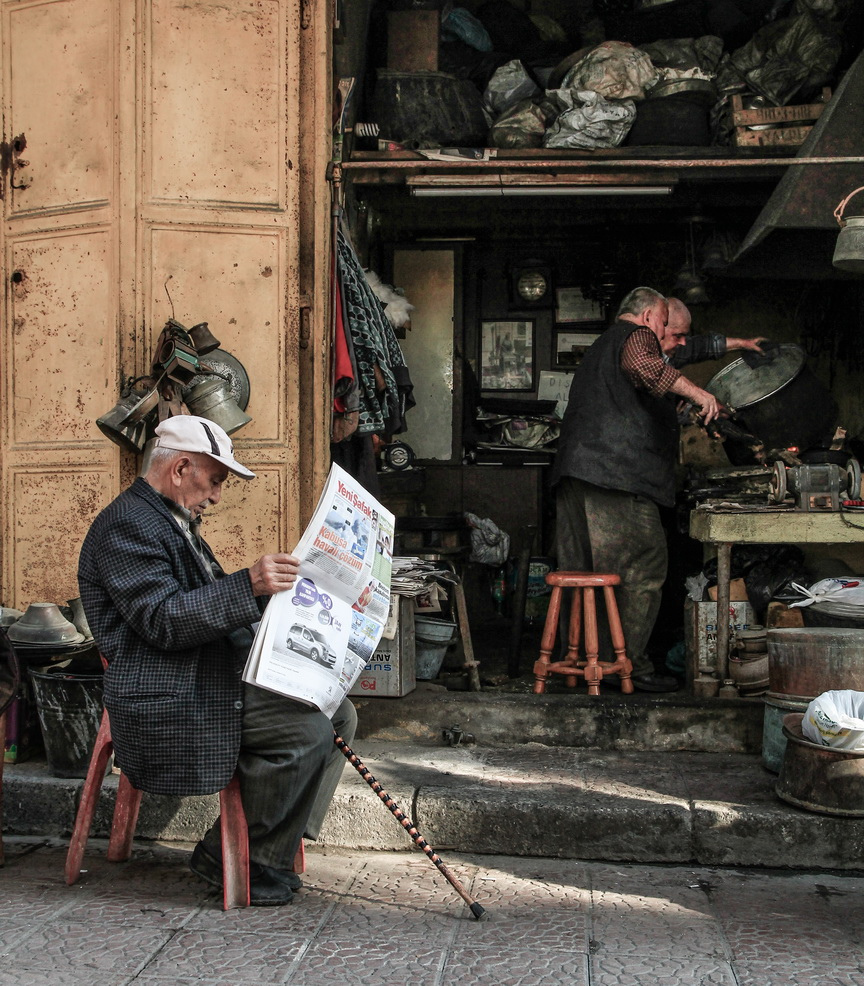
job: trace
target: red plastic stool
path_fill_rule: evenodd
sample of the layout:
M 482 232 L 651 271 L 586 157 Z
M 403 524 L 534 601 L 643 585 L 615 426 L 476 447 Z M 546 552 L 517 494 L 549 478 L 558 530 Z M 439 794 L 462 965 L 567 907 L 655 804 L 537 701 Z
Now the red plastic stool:
M 621 691 L 627 694 L 633 693 L 633 684 L 631 680 L 632 664 L 626 655 L 625 642 L 613 587 L 620 584 L 620 576 L 612 574 L 558 571 L 547 574 L 544 580 L 553 587 L 541 640 L 540 655 L 534 666 L 534 694 L 545 693 L 547 679 L 551 673 L 564 675 L 568 686 L 575 687 L 577 676 L 583 676 L 588 686 L 588 695 L 599 695 L 599 686 L 604 674 L 617 673 L 620 679 Z M 615 657 L 615 661 L 600 661 L 595 596 L 595 588 L 602 588 Z M 564 588 L 573 588 L 567 650 L 564 660 L 555 662 L 550 660 L 556 642 L 562 597 Z M 583 622 L 584 626 L 584 658 L 580 658 L 579 648 Z
M 248 833 L 240 795 L 239 779 L 235 776 L 219 794 L 223 869 L 223 909 L 248 907 L 250 902 L 249 877 Z M 84 785 L 66 861 L 65 876 L 67 884 L 74 884 L 80 875 L 81 865 L 102 783 L 113 748 L 108 713 L 104 710 Z M 106 858 L 113 863 L 130 859 L 133 839 L 143 792 L 133 787 L 126 776 L 121 773 Z
M 250 901 L 248 830 L 240 793 L 239 781 L 236 775 L 219 794 L 223 873 L 223 910 L 248 906 Z M 66 883 L 72 885 L 79 878 L 83 857 L 102 783 L 113 748 L 108 712 L 104 710 L 84 784 L 65 866 Z M 134 834 L 143 792 L 133 787 L 126 776 L 121 772 L 106 859 L 113 863 L 130 859 Z M 294 861 L 294 872 L 305 873 L 305 853 L 302 839 Z

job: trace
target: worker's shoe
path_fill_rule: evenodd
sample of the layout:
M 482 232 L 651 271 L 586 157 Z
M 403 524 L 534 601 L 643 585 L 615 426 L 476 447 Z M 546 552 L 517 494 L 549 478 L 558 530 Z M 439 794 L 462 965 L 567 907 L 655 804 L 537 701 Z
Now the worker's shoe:
M 666 675 L 662 675 L 655 672 L 648 672 L 640 674 L 634 674 L 630 676 L 635 689 L 639 691 L 659 693 L 672 692 L 678 690 L 679 685 L 678 680 L 674 677 Z
M 303 887 L 302 879 L 294 872 L 279 870 L 250 861 L 250 891 L 252 905 L 264 906 L 289 903 L 293 895 L 293 891 Z M 189 864 L 191 872 L 220 889 L 223 885 L 223 875 L 222 860 L 213 855 L 203 842 L 199 842 L 193 851 Z

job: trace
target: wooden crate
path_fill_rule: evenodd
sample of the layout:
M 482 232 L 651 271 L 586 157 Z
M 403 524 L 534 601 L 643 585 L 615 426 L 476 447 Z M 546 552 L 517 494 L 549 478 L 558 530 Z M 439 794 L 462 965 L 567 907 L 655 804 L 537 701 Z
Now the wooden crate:
M 732 111 L 736 146 L 796 146 L 802 144 L 812 129 L 813 122 L 820 116 L 831 97 L 831 89 L 825 87 L 820 102 L 785 106 L 744 109 L 742 95 L 738 94 L 732 96 Z M 772 129 L 754 130 L 750 127 L 772 125 Z

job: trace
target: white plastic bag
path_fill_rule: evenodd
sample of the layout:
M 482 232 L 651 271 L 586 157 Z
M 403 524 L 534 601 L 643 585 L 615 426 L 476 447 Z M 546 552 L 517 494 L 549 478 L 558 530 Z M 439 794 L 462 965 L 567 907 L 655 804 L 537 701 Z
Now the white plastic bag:
M 864 618 L 864 575 L 824 579 L 812 585 L 808 589 L 796 583 L 792 583 L 793 588 L 805 594 L 806 598 L 789 603 L 790 607 L 805 607 L 817 603 L 823 611 L 832 615 Z
M 805 737 L 812 742 L 822 746 L 852 751 L 864 750 L 864 692 L 849 690 L 834 690 L 822 693 L 809 704 L 802 721 L 802 731 Z
M 621 144 L 631 128 L 636 116 L 635 103 L 631 100 L 609 100 L 594 91 L 579 91 L 563 89 L 547 91 L 547 96 L 556 101 L 563 111 L 547 131 L 543 143 L 546 148 L 568 149 L 616 147 Z
M 497 566 L 504 565 L 509 556 L 510 539 L 509 534 L 498 528 L 490 518 L 482 519 L 472 513 L 466 512 L 464 518 L 471 529 L 470 534 L 472 550 L 468 561 Z

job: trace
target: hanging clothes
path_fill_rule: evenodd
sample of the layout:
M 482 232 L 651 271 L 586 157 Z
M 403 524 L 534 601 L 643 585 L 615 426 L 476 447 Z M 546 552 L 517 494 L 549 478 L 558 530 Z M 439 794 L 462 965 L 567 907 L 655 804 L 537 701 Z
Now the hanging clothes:
M 359 423 L 359 415 L 360 403 L 356 369 L 351 340 L 346 330 L 343 317 L 342 288 L 334 263 L 331 268 L 331 284 L 333 291 L 334 324 L 333 353 L 333 422 L 331 439 L 335 444 L 344 441 L 356 431 Z
M 389 436 L 405 431 L 405 413 L 416 403 L 412 395 L 413 385 L 394 331 L 384 312 L 384 308 L 367 281 L 363 269 L 347 236 L 341 227 L 337 233 L 338 276 L 341 287 L 342 312 L 345 328 L 353 346 L 359 396 L 359 415 L 357 434 Z

